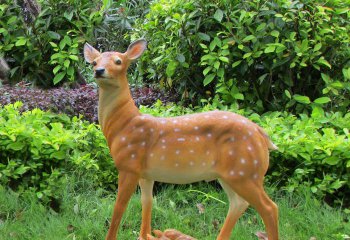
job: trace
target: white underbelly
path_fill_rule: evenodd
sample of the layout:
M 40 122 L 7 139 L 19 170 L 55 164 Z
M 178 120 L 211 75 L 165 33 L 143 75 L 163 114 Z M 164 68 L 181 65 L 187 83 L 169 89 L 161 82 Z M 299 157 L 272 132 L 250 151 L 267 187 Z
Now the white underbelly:
M 143 177 L 147 179 L 165 183 L 180 184 L 185 184 L 202 181 L 211 181 L 217 179 L 218 177 L 216 173 L 210 171 L 204 171 L 201 169 L 194 170 L 190 171 L 179 171 L 175 169 L 162 169 L 154 168 L 148 170 L 144 172 Z

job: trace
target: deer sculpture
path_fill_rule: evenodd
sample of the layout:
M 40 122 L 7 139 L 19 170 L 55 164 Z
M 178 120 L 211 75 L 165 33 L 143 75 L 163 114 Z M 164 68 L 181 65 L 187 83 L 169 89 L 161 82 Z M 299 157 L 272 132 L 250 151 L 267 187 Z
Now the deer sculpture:
M 217 239 L 222 240 L 229 239 L 234 226 L 249 204 L 254 207 L 262 218 L 265 225 L 269 240 L 278 240 L 278 207 L 268 196 L 264 190 L 263 184 L 264 176 L 269 166 L 269 150 L 277 149 L 262 128 L 244 117 L 234 113 L 222 111 L 214 111 L 175 117 L 164 118 L 141 114 L 135 105 L 130 92 L 127 77 L 127 69 L 132 62 L 141 56 L 147 47 L 147 43 L 143 38 L 130 44 L 126 52 L 100 52 L 87 43 L 84 47 L 84 54 L 85 60 L 93 65 L 94 74 L 99 88 L 99 101 L 98 114 L 100 126 L 108 144 L 112 158 L 119 173 L 117 197 L 106 239 L 115 240 L 122 217 L 128 203 L 138 184 L 141 188 L 142 220 L 140 235 L 140 239 L 146 239 L 151 229 L 152 189 L 155 181 L 176 184 L 185 184 L 204 180 L 209 181 L 217 179 L 226 193 L 230 202 L 228 213 Z

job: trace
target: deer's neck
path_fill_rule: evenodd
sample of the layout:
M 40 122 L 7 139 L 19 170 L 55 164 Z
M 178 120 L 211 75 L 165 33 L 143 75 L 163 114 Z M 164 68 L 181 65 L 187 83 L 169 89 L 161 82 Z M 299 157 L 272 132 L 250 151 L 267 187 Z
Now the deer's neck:
M 101 126 L 103 133 L 107 140 L 108 144 L 110 144 L 111 138 L 119 133 L 131 120 L 133 117 L 140 115 L 140 113 L 138 109 L 135 105 L 133 100 L 131 96 L 130 90 L 126 79 L 123 79 L 118 86 L 110 85 L 100 85 L 99 92 L 99 101 L 98 112 L 99 122 Z

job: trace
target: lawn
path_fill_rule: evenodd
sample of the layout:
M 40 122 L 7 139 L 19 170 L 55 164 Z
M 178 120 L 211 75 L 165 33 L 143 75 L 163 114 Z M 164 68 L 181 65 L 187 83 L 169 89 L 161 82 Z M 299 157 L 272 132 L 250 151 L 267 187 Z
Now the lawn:
M 28 193 L 20 196 L 12 191 L 0 186 L 0 240 L 10 239 L 31 240 L 48 239 L 52 240 L 73 239 L 104 239 L 106 232 L 115 198 L 114 194 L 101 189 L 93 189 L 91 182 L 85 178 L 69 177 L 67 185 L 62 187 L 60 206 L 58 212 L 42 205 L 33 194 Z M 215 239 L 224 220 L 228 207 L 226 196 L 217 185 L 205 183 L 181 186 L 167 185 L 157 185 L 155 189 L 152 227 L 156 229 L 176 228 L 201 240 L 211 240 Z M 307 189 L 299 193 L 289 193 L 276 191 L 271 187 L 266 188 L 270 195 L 278 204 L 280 213 L 280 238 L 284 240 L 298 240 L 315 238 L 319 240 L 334 239 L 348 239 L 346 235 L 350 235 L 350 224 L 346 215 L 339 209 L 332 208 L 313 198 Z M 137 239 L 141 218 L 140 194 L 138 190 L 132 198 L 123 219 L 122 226 L 119 232 L 119 239 Z M 238 223 L 232 235 L 232 239 L 243 240 L 258 239 L 254 234 L 258 231 L 265 230 L 260 218 L 253 209 L 249 208 Z

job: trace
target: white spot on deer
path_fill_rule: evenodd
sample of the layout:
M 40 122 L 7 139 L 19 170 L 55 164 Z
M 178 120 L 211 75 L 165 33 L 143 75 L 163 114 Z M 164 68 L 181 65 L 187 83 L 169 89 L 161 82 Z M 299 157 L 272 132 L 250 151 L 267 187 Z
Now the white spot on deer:
M 133 146 L 130 144 L 129 143 L 127 147 L 130 148 Z
M 135 154 L 131 154 L 131 158 L 133 159 L 137 156 Z
M 165 156 L 163 154 L 160 159 L 160 160 L 164 161 L 162 160 L 165 160 Z
M 210 134 L 209 132 L 207 135 L 208 138 L 211 138 L 212 136 L 211 132 Z
M 212 166 L 214 166 L 216 162 L 214 160 L 211 162 Z
M 228 116 L 224 115 L 223 118 L 224 119 L 228 119 Z
M 208 119 L 210 117 L 207 115 L 205 115 L 204 118 Z
M 144 140 L 141 144 L 141 146 L 145 146 L 146 144 L 146 142 Z
M 196 126 L 195 125 L 194 130 L 199 130 L 199 128 L 200 127 Z
M 250 146 L 248 146 L 247 149 L 248 151 L 252 151 L 254 149 Z
M 186 121 L 189 121 L 190 119 L 191 118 L 188 117 L 184 118 Z
M 171 121 L 175 124 L 179 121 L 176 120 Z
M 197 135 L 196 140 L 196 141 L 200 141 L 200 139 Z
M 158 133 L 161 135 L 165 134 L 164 133 L 164 131 L 162 130 Z
M 230 150 L 229 153 L 230 156 L 232 156 L 234 152 L 232 151 L 234 150 Z
M 144 129 L 142 128 L 141 127 L 140 132 L 144 132 Z
M 235 174 L 234 170 L 232 170 L 228 173 L 232 176 L 236 175 Z
M 245 134 L 242 138 L 243 140 L 247 140 L 247 136 Z
M 248 131 L 248 135 L 251 136 L 254 134 L 250 131 Z
M 176 128 L 175 127 L 174 132 L 180 132 L 182 130 L 178 128 Z
M 167 141 L 164 139 L 162 139 L 161 142 L 164 143 Z
M 189 150 L 190 153 L 194 153 L 194 150 L 190 149 L 192 150 Z
M 177 163 L 175 163 L 175 167 L 178 167 L 180 165 Z
M 240 162 L 243 164 L 247 163 L 245 162 L 247 161 L 243 158 L 241 158 Z
M 160 122 L 162 123 L 160 124 L 166 124 L 166 120 L 164 119 L 163 118 Z
M 258 164 L 258 160 L 255 159 L 253 162 L 255 166 L 256 165 Z
M 233 142 L 235 141 L 235 138 L 234 137 L 230 137 L 230 141 Z
M 151 128 L 150 131 L 153 132 L 154 132 L 154 128 Z
M 176 150 L 176 152 L 175 152 L 178 156 L 180 154 L 180 150 Z
M 143 120 L 147 117 L 144 116 L 139 117 Z
M 121 141 L 124 142 L 126 141 L 126 137 L 121 137 Z
M 184 142 L 185 140 L 185 138 L 178 138 L 177 140 L 180 142 Z
M 253 179 L 257 179 L 258 178 L 258 174 L 254 174 L 253 177 Z
M 194 164 L 194 162 L 192 160 L 190 163 L 190 166 L 193 166 Z
M 154 155 L 154 153 L 150 153 L 150 157 L 153 157 Z
M 164 145 L 162 145 L 162 149 L 166 149 L 166 146 Z
M 244 176 L 244 171 L 239 171 L 239 175 L 242 176 Z
M 203 161 L 202 166 L 206 166 L 206 162 L 204 162 Z
M 206 155 L 209 155 L 210 153 L 210 151 L 208 149 L 206 152 Z

